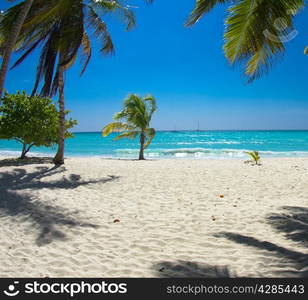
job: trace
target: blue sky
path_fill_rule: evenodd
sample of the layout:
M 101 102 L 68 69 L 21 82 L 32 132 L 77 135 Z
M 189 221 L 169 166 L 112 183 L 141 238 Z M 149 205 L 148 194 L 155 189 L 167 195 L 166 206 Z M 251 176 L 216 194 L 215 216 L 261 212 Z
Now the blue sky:
M 80 67 L 78 64 L 66 73 L 66 107 L 71 111 L 71 115 L 79 121 L 74 131 L 98 131 L 111 120 L 114 113 L 120 110 L 122 101 L 128 93 L 146 94 L 151 93 L 157 98 L 158 110 L 153 120 L 153 126 L 158 129 L 195 129 L 199 120 L 201 129 L 211 130 L 230 129 L 308 129 L 308 83 L 308 56 L 303 56 L 303 49 L 308 43 L 308 22 L 305 10 L 296 18 L 296 26 L 299 33 L 297 37 L 287 44 L 287 52 L 282 61 L 276 64 L 270 74 L 249 85 L 247 85 L 239 67 L 231 67 L 224 57 L 222 49 L 223 21 L 226 14 L 225 7 L 219 6 L 192 28 L 185 28 L 183 24 L 194 4 L 194 0 L 157 0 L 151 5 L 143 5 L 143 0 L 130 0 L 132 4 L 140 7 L 134 9 L 137 17 L 137 26 L 134 30 L 127 32 L 121 22 L 115 18 L 108 19 L 108 25 L 116 47 L 115 56 L 105 57 L 100 54 L 94 42 L 94 54 L 85 74 L 79 78 Z M 33 84 L 38 58 L 37 53 L 30 57 L 19 67 L 9 73 L 6 86 L 10 93 L 23 89 L 30 92 Z M 4 9 L 10 5 L 1 0 L 0 9 Z

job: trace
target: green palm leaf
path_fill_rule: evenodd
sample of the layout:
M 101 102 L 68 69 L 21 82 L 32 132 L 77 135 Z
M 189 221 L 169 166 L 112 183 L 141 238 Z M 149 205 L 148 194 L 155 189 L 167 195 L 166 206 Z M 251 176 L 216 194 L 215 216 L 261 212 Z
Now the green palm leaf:
M 136 22 L 135 17 L 133 11 L 129 9 L 129 6 L 124 4 L 126 2 L 124 1 L 106 1 L 108 0 L 100 1 L 94 1 L 92 0 L 92 6 L 94 7 L 102 10 L 102 12 L 111 12 L 113 13 L 123 21 L 126 25 L 127 30 L 131 29 L 136 26 Z
M 88 65 L 91 58 L 92 54 L 91 42 L 89 37 L 86 31 L 84 31 L 82 42 L 82 53 L 84 61 L 84 64 L 81 72 L 80 75 L 82 75 L 85 71 Z
M 255 163 L 257 165 L 258 165 L 261 158 L 259 152 L 257 151 L 252 151 L 250 152 L 246 152 L 246 154 L 248 154 L 252 159 Z
M 87 17 L 87 22 L 88 26 L 94 30 L 94 35 L 101 41 L 102 45 L 101 52 L 105 54 L 108 54 L 113 52 L 114 50 L 114 46 L 109 32 L 106 24 L 99 16 L 96 12 L 94 6 L 90 6 L 88 7 L 89 13 Z
M 62 54 L 61 66 L 68 70 L 76 61 L 79 53 L 83 61 L 81 75 L 84 73 L 92 55 L 91 42 L 90 36 L 93 36 L 102 43 L 101 52 L 108 55 L 114 51 L 114 46 L 106 24 L 101 17 L 108 13 L 119 13 L 129 28 L 135 22 L 134 17 L 128 6 L 121 4 L 126 1 L 112 0 L 97 1 L 93 0 L 62 0 L 64 1 L 52 0 L 48 1 L 42 0 L 35 0 L 20 33 L 16 46 L 22 53 L 20 57 L 16 62 L 13 67 L 17 66 L 21 63 L 32 53 L 40 47 L 41 52 L 33 94 L 37 90 L 41 81 L 44 81 L 43 87 L 41 91 L 41 95 L 52 96 L 57 92 L 58 88 L 57 79 L 58 81 L 59 58 Z M 8 36 L 13 22 L 22 7 L 22 3 L 14 6 L 1 15 L 0 24 L 1 42 L 0 47 L 0 51 Z
M 103 136 L 107 136 L 112 133 L 114 132 L 118 132 L 130 130 L 134 130 L 135 128 L 135 127 L 128 124 L 127 124 L 120 122 L 113 122 L 104 127 L 102 131 L 103 132 Z
M 122 138 L 135 139 L 136 137 L 140 132 L 138 131 L 127 131 L 129 132 L 125 132 L 121 134 L 114 138 L 114 141 L 116 141 Z
M 153 128 L 148 128 L 145 130 L 146 138 L 147 136 L 147 141 L 144 146 L 144 149 L 146 149 L 150 144 L 154 138 L 156 133 L 155 129 Z
M 228 0 L 196 0 L 195 8 L 194 9 L 191 13 L 185 25 L 188 26 L 190 26 L 194 24 L 199 21 L 199 19 L 203 17 L 203 15 L 207 13 L 211 10 L 218 4 L 222 4 L 230 1 Z
M 225 23 L 226 27 L 224 37 L 225 42 L 224 47 L 225 56 L 232 64 L 237 63 L 243 63 L 245 66 L 245 73 L 248 77 L 248 81 L 250 82 L 268 72 L 275 60 L 279 59 L 285 50 L 285 43 L 293 38 L 298 34 L 294 30 L 294 17 L 304 6 L 304 0 L 237 0 L 233 1 L 213 0 L 196 0 L 196 4 L 186 24 L 188 26 L 195 24 L 201 17 L 212 9 L 218 4 L 227 3 L 233 3 L 229 6 L 227 18 Z

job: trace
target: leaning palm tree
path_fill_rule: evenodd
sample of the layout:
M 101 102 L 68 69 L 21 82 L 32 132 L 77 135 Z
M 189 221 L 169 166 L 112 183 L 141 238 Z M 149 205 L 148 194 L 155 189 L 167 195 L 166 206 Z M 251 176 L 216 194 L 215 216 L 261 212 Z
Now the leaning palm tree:
M 245 73 L 248 77 L 248 81 L 250 82 L 267 72 L 271 67 L 275 59 L 281 56 L 285 50 L 285 43 L 293 38 L 296 34 L 294 27 L 294 17 L 304 6 L 304 0 L 208 0 L 196 0 L 196 4 L 185 26 L 190 26 L 194 24 L 210 11 L 218 4 L 224 4 L 229 5 L 228 10 L 228 14 L 225 22 L 226 26 L 224 37 L 225 41 L 224 50 L 226 58 L 233 64 L 239 62 L 245 64 Z
M 91 43 L 91 35 L 102 42 L 101 52 L 104 54 L 109 54 L 113 52 L 114 48 L 111 37 L 106 25 L 101 16 L 107 13 L 113 13 L 118 15 L 127 23 L 127 29 L 133 28 L 135 22 L 134 15 L 128 7 L 121 5 L 123 1 L 117 0 L 52 0 L 48 1 L 40 0 L 36 0 L 29 12 L 20 32 L 16 45 L 17 50 L 24 52 L 13 67 L 18 65 L 31 53 L 36 49 L 42 47 L 35 83 L 32 94 L 36 93 L 41 81 L 44 83 L 40 93 L 43 96 L 53 96 L 58 92 L 59 102 L 60 119 L 58 151 L 54 159 L 54 164 L 64 164 L 64 158 L 65 110 L 64 91 L 64 72 L 73 65 L 77 58 L 80 53 L 84 62 L 81 73 L 82 75 L 90 60 L 92 52 Z M 0 28 L 7 28 L 11 24 L 12 16 L 20 11 L 20 7 L 15 6 L 10 8 L 1 20 L 0 24 Z
M 1 50 L 3 58 L 0 70 L 0 104 L 3 92 L 6 77 L 9 65 L 10 59 L 21 29 L 27 16 L 34 1 L 35 0 L 28 0 L 23 2 L 19 5 L 21 6 L 19 11 L 8 34 L 7 40 L 2 51 Z
M 130 94 L 124 101 L 123 109 L 119 112 L 115 114 L 114 118 L 113 118 L 115 122 L 113 122 L 104 127 L 102 133 L 104 137 L 108 135 L 113 132 L 122 132 L 113 140 L 118 140 L 122 138 L 128 138 L 133 139 L 139 136 L 140 143 L 139 160 L 144 160 L 144 150 L 149 146 L 155 135 L 155 128 L 150 128 L 150 124 L 153 113 L 156 111 L 157 107 L 155 98 L 151 95 L 145 96 L 144 98 L 134 94 Z

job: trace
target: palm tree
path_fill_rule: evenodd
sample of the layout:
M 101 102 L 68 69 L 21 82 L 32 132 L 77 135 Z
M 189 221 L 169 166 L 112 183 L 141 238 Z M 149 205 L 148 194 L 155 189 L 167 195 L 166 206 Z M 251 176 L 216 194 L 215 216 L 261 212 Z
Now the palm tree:
M 225 57 L 232 63 L 240 62 L 245 64 L 245 73 L 248 77 L 248 81 L 250 82 L 267 72 L 273 64 L 275 58 L 279 58 L 285 50 L 285 42 L 293 38 L 296 33 L 293 26 L 294 17 L 304 6 L 304 0 L 232 0 L 196 0 L 196 4 L 187 21 L 186 26 L 190 26 L 194 24 L 210 11 L 218 4 L 231 4 L 228 8 L 228 14 L 225 22 L 226 26 L 224 37 L 225 41 L 224 48 Z
M 118 140 L 122 138 L 128 138 L 133 139 L 139 136 L 140 138 L 140 143 L 139 160 L 144 160 L 144 150 L 149 146 L 155 135 L 155 129 L 149 127 L 153 113 L 156 111 L 157 107 L 155 98 L 151 95 L 144 97 L 143 98 L 135 94 L 130 94 L 124 101 L 123 109 L 119 112 L 113 118 L 115 122 L 113 122 L 104 127 L 102 132 L 104 137 L 108 135 L 113 132 L 123 132 L 113 140 Z M 126 120 L 123 122 L 120 120 Z
M 114 49 L 111 37 L 105 23 L 100 16 L 100 14 L 112 13 L 117 14 L 127 23 L 127 29 L 133 28 L 135 22 L 134 15 L 128 7 L 120 5 L 122 1 L 108 0 L 52 0 L 48 1 L 36 0 L 29 12 L 20 32 L 17 42 L 18 47 L 23 53 L 13 67 L 18 65 L 31 53 L 40 46 L 42 48 L 35 83 L 32 94 L 36 93 L 40 83 L 43 79 L 44 83 L 40 92 L 41 96 L 53 96 L 58 92 L 58 97 L 60 116 L 59 137 L 58 150 L 54 160 L 54 164 L 64 164 L 64 158 L 65 110 L 64 89 L 64 74 L 67 69 L 73 65 L 80 53 L 84 61 L 81 74 L 83 74 L 90 60 L 92 53 L 91 42 L 90 38 L 91 34 L 102 43 L 101 52 L 106 55 L 113 53 Z M 20 9 L 19 6 L 13 7 L 5 14 L 0 23 L 0 28 L 6 28 L 5 26 Z
M 34 1 L 35 0 L 28 0 L 19 4 L 20 8 L 19 13 L 18 13 L 9 33 L 9 35 L 2 51 L 3 51 L 3 58 L 0 71 L 0 104 L 3 92 L 5 80 L 8 69 L 10 59 L 16 43 L 18 36 L 30 9 Z

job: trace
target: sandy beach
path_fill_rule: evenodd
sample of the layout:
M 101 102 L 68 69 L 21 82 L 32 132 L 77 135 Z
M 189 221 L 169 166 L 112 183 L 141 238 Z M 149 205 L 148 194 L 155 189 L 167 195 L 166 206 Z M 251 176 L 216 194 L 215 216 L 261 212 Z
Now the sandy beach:
M 0 277 L 299 277 L 308 276 L 308 158 L 279 158 L 263 159 L 261 167 L 244 164 L 244 160 L 151 160 L 143 161 L 121 160 L 108 160 L 97 157 L 89 158 L 68 158 L 64 166 L 56 167 L 47 159 L 30 160 L 25 162 L 2 158 L 0 164 Z

